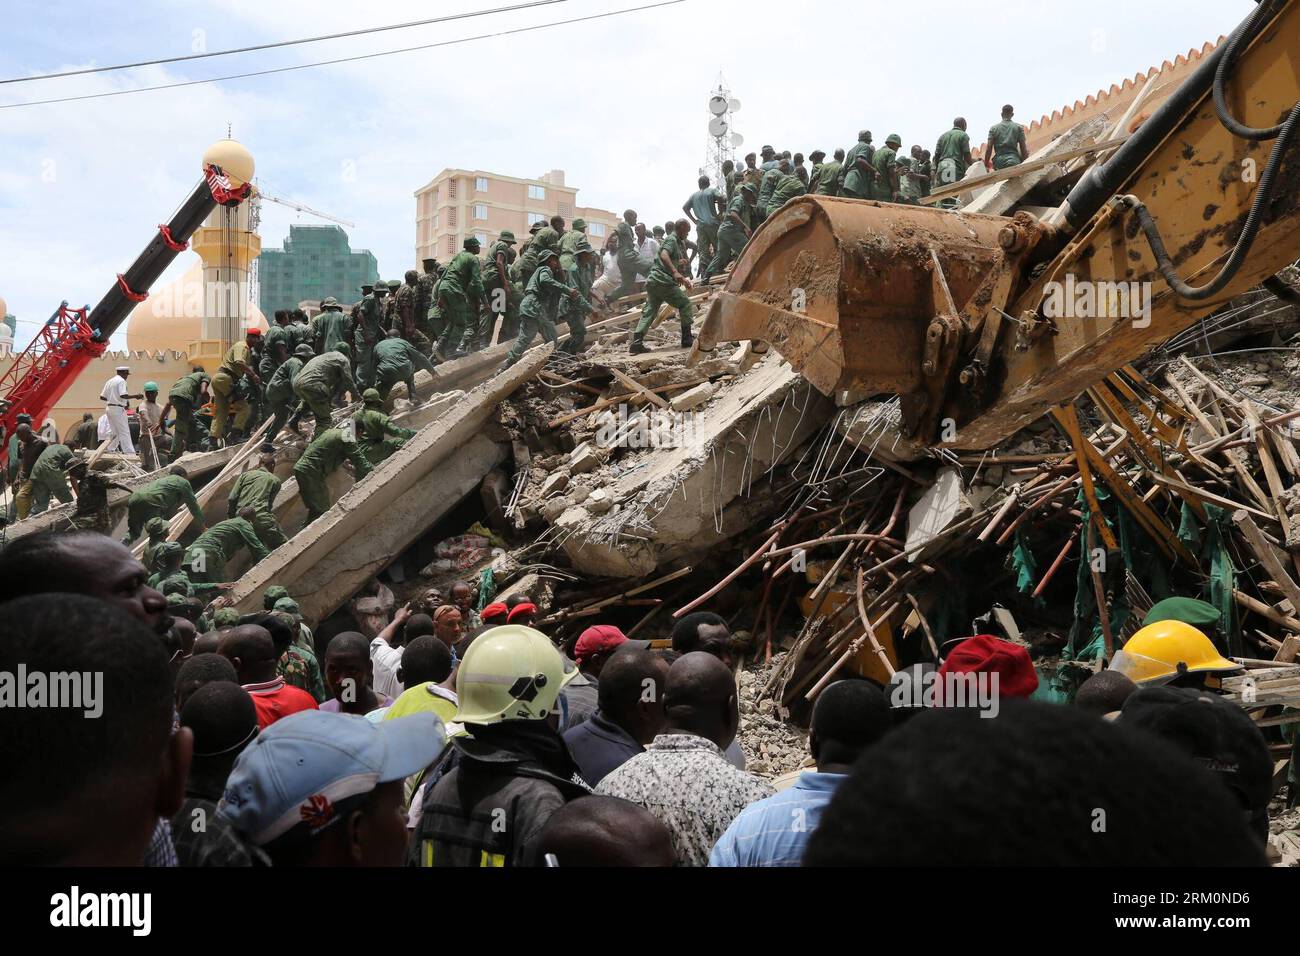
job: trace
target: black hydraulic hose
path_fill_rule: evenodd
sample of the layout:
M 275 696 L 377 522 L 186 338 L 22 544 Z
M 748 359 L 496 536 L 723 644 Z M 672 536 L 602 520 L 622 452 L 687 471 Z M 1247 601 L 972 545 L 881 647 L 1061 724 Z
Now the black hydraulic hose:
M 1280 135 L 1285 123 L 1266 128 L 1253 128 L 1238 122 L 1230 113 L 1226 99 L 1226 86 L 1228 75 L 1235 63 L 1239 49 L 1244 43 L 1254 39 L 1264 22 L 1273 15 L 1278 4 L 1276 0 L 1261 0 L 1251 15 L 1234 31 L 1226 42 L 1224 53 L 1220 59 L 1215 74 L 1212 90 L 1216 112 L 1220 122 L 1236 137 L 1255 141 L 1272 139 Z
M 1202 286 L 1190 286 L 1179 277 L 1160 235 L 1157 225 L 1142 201 L 1133 195 L 1121 197 L 1120 202 L 1135 212 L 1139 224 L 1147 238 L 1161 273 L 1168 285 L 1184 299 L 1201 300 L 1209 298 L 1221 291 L 1237 273 L 1251 247 L 1260 227 L 1265 205 L 1269 202 L 1282 159 L 1300 120 L 1300 102 L 1293 109 L 1284 123 L 1257 187 L 1255 197 L 1241 232 L 1227 260 L 1214 279 Z

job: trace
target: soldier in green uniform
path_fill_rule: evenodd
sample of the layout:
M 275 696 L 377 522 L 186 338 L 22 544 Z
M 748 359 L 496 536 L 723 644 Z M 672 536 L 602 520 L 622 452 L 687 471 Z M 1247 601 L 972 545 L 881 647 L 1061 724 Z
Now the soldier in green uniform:
M 294 414 L 298 406 L 298 400 L 293 388 L 293 381 L 306 363 L 316 356 L 311 347 L 305 344 L 299 346 L 293 355 L 286 359 L 268 381 L 266 389 L 266 400 L 274 419 L 267 436 L 271 441 L 275 438 Z
M 953 120 L 953 128 L 941 135 L 937 142 L 933 157 L 935 165 L 935 188 L 941 188 L 955 184 L 964 178 L 970 162 L 970 144 L 966 120 L 960 116 Z M 939 206 L 943 208 L 955 208 L 957 203 L 956 197 L 938 201 Z
M 887 138 L 885 146 L 875 151 L 871 162 L 876 174 L 872 187 L 873 198 L 878 201 L 887 202 L 896 202 L 898 197 L 897 151 L 901 146 L 901 137 L 897 134 L 890 134 Z
M 415 387 L 415 371 L 419 368 L 432 373 L 435 365 L 412 344 L 400 336 L 396 330 L 391 330 L 385 339 L 375 346 L 376 382 L 374 387 L 385 403 L 393 386 L 400 381 L 407 385 L 407 397 L 414 404 L 418 399 Z
M 563 266 L 563 255 L 560 260 L 562 270 L 569 285 L 579 291 L 577 298 L 561 297 L 559 304 L 560 319 L 567 320 L 569 337 L 559 350 L 576 355 L 585 347 L 586 317 L 595 312 L 592 302 L 592 286 L 594 281 L 595 251 L 585 239 L 574 248 L 573 264 L 567 270 Z
M 146 522 L 143 529 L 146 537 L 146 542 L 141 560 L 146 570 L 151 571 L 155 570 L 154 559 L 158 546 L 166 541 L 170 530 L 169 522 L 161 517 L 153 517 Z M 74 462 L 68 467 L 75 471 L 78 463 Z
M 422 271 L 418 278 L 414 310 L 416 326 L 430 344 L 430 350 L 428 354 L 432 354 L 432 344 L 435 337 L 429 325 L 429 313 L 433 305 L 434 297 L 434 290 L 438 277 L 438 269 L 436 259 L 425 257 L 422 261 Z
M 334 396 L 341 387 L 355 397 L 361 393 L 352 376 L 350 368 L 350 351 L 346 343 L 340 343 L 334 350 L 311 358 L 291 381 L 294 393 L 311 411 L 315 417 L 318 431 L 329 427 L 331 420 L 331 404 Z
M 479 259 L 480 243 L 476 237 L 470 236 L 463 241 L 463 249 L 449 263 L 438 288 L 439 305 L 447 323 L 443 351 L 446 358 L 457 358 L 463 355 L 467 333 L 475 320 L 479 304 L 485 301 L 486 296 L 481 276 Z M 372 378 L 362 384 L 374 384 Z
M 842 178 L 841 173 L 845 158 L 845 150 L 838 148 L 834 151 L 832 160 L 824 163 L 820 174 L 817 178 L 815 189 L 810 188 L 810 193 L 821 195 L 835 196 L 839 194 L 840 183 Z
M 111 533 L 112 527 L 107 494 L 113 487 L 130 493 L 132 489 L 113 480 L 104 473 L 89 471 L 86 458 L 74 457 L 67 467 L 67 473 L 77 494 L 77 503 L 70 521 L 74 529 L 92 531 L 107 535 Z M 153 519 L 162 527 L 157 537 L 157 544 L 165 539 L 170 526 L 161 519 Z M 146 545 L 145 553 L 146 569 L 150 556 L 150 545 Z M 154 545 L 154 536 L 150 535 L 150 543 Z
M 1011 104 L 1002 106 L 1001 121 L 990 128 L 984 158 L 986 168 L 994 171 L 1018 165 L 1028 159 L 1028 153 L 1024 127 L 1013 121 L 1014 109 Z
M 542 253 L 550 251 L 560 252 L 561 241 L 565 231 L 565 220 L 561 215 L 552 216 L 548 224 L 539 229 L 533 236 L 530 248 L 535 252 L 539 266 L 542 260 Z
M 228 416 L 234 414 L 233 432 L 241 435 L 247 425 L 252 409 L 247 402 L 236 395 L 236 385 L 242 377 L 249 376 L 255 384 L 261 384 L 254 367 L 253 346 L 260 344 L 261 334 L 258 328 L 247 329 L 244 341 L 234 343 L 226 352 L 221 365 L 211 379 L 211 391 L 213 399 L 213 421 L 209 435 L 214 444 L 222 442 L 228 426 Z
M 617 257 L 621 278 L 621 285 L 609 298 L 614 300 L 630 294 L 634 291 L 638 273 L 644 274 L 648 272 L 648 265 L 641 260 L 638 250 L 639 245 L 634 230 L 637 223 L 637 213 L 630 209 L 624 212 L 623 221 L 618 226 L 616 232 L 618 242 Z
M 729 203 L 734 196 L 738 178 L 736 173 L 734 161 L 729 159 L 723 162 L 721 169 L 722 176 L 726 201 Z
M 490 246 L 482 266 L 482 279 L 487 307 L 478 327 L 478 339 L 485 348 L 490 342 L 497 315 L 502 317 L 502 336 L 517 319 L 518 298 L 514 295 L 514 289 L 509 277 L 510 260 L 513 253 L 512 247 L 517 241 L 512 230 L 503 230 L 497 240 Z
M 389 330 L 395 330 L 425 356 L 431 355 L 432 344 L 419 328 L 417 304 L 419 296 L 419 274 L 414 270 L 408 270 L 404 275 L 404 282 L 394 296 L 394 321 Z
M 530 280 L 520 308 L 521 318 L 520 332 L 501 370 L 507 369 L 518 361 L 540 330 L 545 340 L 552 343 L 557 342 L 558 336 L 555 326 L 558 313 L 558 303 L 561 296 L 576 300 L 579 296 L 578 290 L 564 281 L 559 270 L 559 254 L 556 249 L 542 252 L 538 267 Z
M 312 329 L 305 312 L 302 308 L 296 308 L 291 311 L 291 323 L 289 327 L 291 338 L 291 352 L 300 344 L 311 344 L 313 338 Z
M 352 344 L 355 350 L 355 380 L 364 387 L 373 381 L 373 368 L 372 351 L 375 344 L 382 339 L 384 332 L 385 299 L 388 289 L 387 285 L 380 280 L 376 280 L 372 294 L 361 302 L 360 323 L 354 328 Z
M 915 144 L 911 149 L 911 163 L 912 175 L 916 188 L 919 192 L 919 198 L 924 198 L 930 194 L 933 169 L 930 152 Z
M 97 424 L 92 414 L 84 413 L 81 421 L 73 430 L 67 441 L 68 446 L 74 450 L 83 449 L 94 451 L 99 444 L 97 436 Z
M 741 184 L 735 197 L 729 202 L 727 212 L 719 228 L 718 243 L 718 252 L 707 268 L 703 277 L 706 281 L 713 276 L 722 273 L 741 252 L 752 234 L 757 190 L 753 184 L 747 182 Z
M 533 246 L 533 240 L 539 231 L 548 224 L 543 220 L 539 220 L 531 225 L 529 231 L 529 238 L 520 246 L 518 262 L 511 272 L 511 278 L 525 287 L 537 265 L 536 250 Z
M 312 341 L 313 355 L 334 350 L 337 345 L 347 341 L 348 317 L 342 312 L 342 307 L 334 296 L 329 296 L 322 303 L 322 311 L 312 321 Z
M 217 592 L 229 589 L 231 585 L 192 581 L 183 564 L 186 548 L 178 542 L 164 542 L 156 553 L 157 568 L 148 579 L 148 586 L 166 595 L 177 594 L 187 597 L 211 597 Z
M 569 230 L 562 233 L 560 237 L 561 267 L 566 273 L 576 262 L 578 246 L 585 244 L 589 245 L 586 229 L 587 224 L 583 218 L 575 218 Z
M 362 325 L 361 311 L 365 306 L 366 300 L 373 295 L 374 285 L 370 283 L 361 285 L 362 299 L 351 306 L 348 312 L 344 328 L 344 339 L 349 345 L 353 344 L 355 331 Z M 325 350 L 316 347 L 313 340 L 314 354 L 319 354 Z
M 778 181 L 792 169 L 788 169 L 783 172 L 781 165 L 784 160 L 778 159 L 772 167 L 764 171 L 760 184 L 757 206 L 757 217 L 760 222 L 765 220 L 773 209 L 769 208 L 771 195 Z
M 872 162 L 875 150 L 871 144 L 872 134 L 870 130 L 862 130 L 859 134 L 858 140 L 845 156 L 838 178 L 839 195 L 852 198 L 867 199 L 872 198 L 872 182 L 874 178 L 874 169 Z
M 819 149 L 810 153 L 808 159 L 812 164 L 807 190 L 809 194 L 815 194 L 821 176 L 825 158 L 825 152 Z
M 29 477 L 32 484 L 30 516 L 41 514 L 48 508 L 52 497 L 65 504 L 73 501 L 73 494 L 68 484 L 65 470 L 71 460 L 75 457 L 75 453 L 64 444 L 49 444 L 40 454 L 33 466 Z
M 293 467 L 293 474 L 298 483 L 299 492 L 307 511 L 306 526 L 328 511 L 331 505 L 327 483 L 328 477 L 347 460 L 352 461 L 355 480 L 359 482 L 373 469 L 354 433 L 350 436 L 338 428 L 327 428 L 316 436 Z
M 293 351 L 293 334 L 289 327 L 290 317 L 287 310 L 278 310 L 274 313 L 275 322 L 263 337 L 263 354 L 258 366 L 258 375 L 264 383 L 268 381 L 276 369 Z M 278 348 L 282 343 L 284 348 L 283 358 L 278 357 L 280 353 Z
M 683 243 L 691 227 L 688 220 L 682 219 L 677 222 L 674 235 L 667 237 L 659 252 L 646 284 L 647 298 L 642 310 L 642 316 L 634 332 L 628 352 L 634 354 L 649 351 L 644 344 L 644 337 L 657 316 L 661 304 L 667 304 L 676 308 L 680 318 L 682 348 L 692 345 L 691 326 L 695 310 L 686 293 L 692 288 Z
M 383 409 L 384 400 L 376 389 L 370 388 L 363 393 L 363 409 L 353 416 L 356 439 L 360 444 L 368 462 L 375 466 L 389 457 L 406 443 L 417 432 L 400 426 L 393 422 Z
M 169 522 L 183 504 L 190 512 L 199 529 L 205 526 L 203 511 L 197 500 L 187 472 L 182 466 L 172 465 L 167 475 L 153 481 L 132 493 L 128 499 L 128 531 L 125 541 L 129 544 L 139 537 L 150 518 L 158 517 Z
M 288 541 L 273 512 L 273 506 L 282 484 L 281 479 L 274 474 L 275 456 L 273 451 L 263 451 L 259 456 L 258 467 L 242 472 L 236 480 L 228 496 L 228 517 L 235 517 L 243 508 L 251 508 L 255 513 L 252 523 L 259 540 L 271 551 Z
M 246 507 L 239 510 L 237 516 L 218 522 L 203 532 L 191 545 L 184 556 L 184 566 L 191 583 L 216 583 L 226 581 L 226 563 L 238 554 L 241 548 L 247 548 L 255 563 L 266 557 L 269 553 L 257 536 L 253 523 L 257 516 L 254 508 Z
M 726 201 L 722 193 L 717 189 L 712 187 L 708 176 L 700 176 L 698 180 L 698 188 L 683 205 L 683 210 L 696 229 L 698 241 L 699 271 L 701 276 L 716 254 L 717 236 L 721 216 L 725 213 Z
M 914 161 L 912 157 L 899 155 L 896 159 L 896 165 L 898 180 L 897 202 L 905 204 L 917 204 L 920 197 L 920 187 L 914 172 Z
M 779 170 L 781 174 L 769 198 L 768 206 L 769 210 L 769 216 L 777 211 L 788 201 L 807 192 L 807 188 L 800 177 L 794 174 L 788 160 L 782 160 Z

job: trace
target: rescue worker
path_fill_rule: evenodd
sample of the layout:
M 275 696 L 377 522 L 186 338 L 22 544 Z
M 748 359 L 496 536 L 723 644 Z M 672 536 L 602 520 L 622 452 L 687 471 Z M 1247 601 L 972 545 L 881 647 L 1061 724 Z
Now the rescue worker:
M 77 494 L 77 503 L 70 521 L 75 530 L 92 531 L 108 536 L 112 529 L 108 501 L 108 490 L 115 488 L 129 493 L 132 489 L 120 483 L 112 481 L 105 473 L 89 471 L 86 459 L 75 456 L 68 464 L 67 473 Z M 156 518 L 162 526 L 162 540 L 167 535 L 168 524 Z
M 793 173 L 789 161 L 783 160 L 778 168 L 781 174 L 778 179 L 769 198 L 768 206 L 769 210 L 769 215 L 775 212 L 788 201 L 807 192 L 807 187 L 799 177 Z
M 263 382 L 267 382 L 283 359 L 277 359 L 277 346 L 283 344 L 285 357 L 293 353 L 293 334 L 290 328 L 291 317 L 289 311 L 281 309 L 274 312 L 274 322 L 263 337 L 263 355 L 258 367 L 258 373 Z
M 346 343 L 341 343 L 333 350 L 311 358 L 291 381 L 294 393 L 314 415 L 318 430 L 329 427 L 331 420 L 331 402 L 337 390 L 341 387 L 355 397 L 361 392 L 353 378 L 350 368 L 350 351 Z
M 1013 121 L 1014 109 L 1011 104 L 1002 106 L 1001 121 L 990 128 L 983 161 L 987 170 L 994 171 L 1021 164 L 1029 158 L 1024 127 Z
M 437 283 L 438 275 L 436 259 L 426 258 L 422 260 L 422 271 L 418 279 L 415 307 L 415 318 L 416 326 L 430 343 L 430 355 L 432 351 L 433 335 L 429 322 L 429 313 L 433 305 L 434 297 L 434 287 Z
M 360 287 L 362 294 L 362 299 L 350 307 L 344 329 L 344 339 L 349 345 L 353 344 L 354 331 L 362 326 L 362 310 L 366 305 L 366 300 L 373 296 L 374 284 L 366 283 Z M 322 349 L 316 349 L 314 354 L 321 354 Z
M 326 428 L 314 438 L 293 467 L 293 474 L 298 483 L 299 493 L 308 513 L 304 528 L 330 509 L 332 504 L 327 483 L 327 478 L 347 460 L 352 462 L 355 481 L 359 482 L 373 469 L 354 433 L 350 436 L 338 428 Z
M 727 203 L 722 193 L 717 189 L 711 186 L 709 177 L 703 175 L 698 178 L 698 188 L 683 205 L 682 209 L 696 230 L 699 250 L 699 274 L 702 276 L 716 254 L 717 236 L 721 216 L 725 214 Z
M 644 336 L 657 317 L 660 305 L 667 304 L 676 308 L 680 317 L 682 347 L 689 347 L 693 341 L 691 329 L 695 309 L 686 294 L 693 287 L 689 278 L 687 260 L 681 246 L 691 225 L 683 218 L 677 222 L 674 235 L 667 237 L 646 282 L 647 298 L 642 310 L 642 316 L 633 334 L 629 352 L 635 354 L 648 351 L 644 343 Z
M 872 198 L 872 183 L 875 172 L 872 162 L 875 148 L 871 145 L 872 133 L 868 129 L 859 132 L 858 142 L 847 152 L 840 171 L 838 183 L 838 194 L 849 198 L 868 199 Z
M 424 357 L 432 353 L 432 344 L 418 327 L 417 303 L 419 296 L 419 274 L 414 270 L 408 270 L 404 275 L 404 284 L 397 289 L 394 298 L 394 324 L 390 326 L 390 331 L 397 330 L 402 338 L 413 345 Z
M 705 280 L 721 273 L 738 257 L 752 234 L 757 191 L 752 183 L 744 182 L 728 205 L 727 212 L 719 229 L 718 240 L 718 252 L 705 271 Z
M 30 471 L 30 507 L 29 516 L 42 514 L 49 506 L 52 497 L 64 504 L 73 502 L 73 495 L 68 483 L 65 469 L 75 456 L 74 452 L 64 444 L 49 444 L 41 452 Z
M 953 128 L 941 135 L 937 141 L 933 157 L 935 165 L 935 188 L 941 188 L 951 185 L 963 179 L 970 163 L 970 144 L 966 120 L 962 117 L 956 117 L 953 122 Z M 945 208 L 953 208 L 956 204 L 956 197 L 942 200 L 937 204 Z
M 99 443 L 97 436 L 97 426 L 94 417 L 91 413 L 84 413 L 81 421 L 74 429 L 67 442 L 68 446 L 76 450 L 80 449 L 95 450 Z
M 485 292 L 486 309 L 478 327 L 478 339 L 482 347 L 489 347 L 498 316 L 501 317 L 502 330 L 500 334 L 504 338 L 507 328 L 511 328 L 518 322 L 518 300 L 509 277 L 510 260 L 516 240 L 514 233 L 510 230 L 503 230 L 497 240 L 489 247 L 482 269 L 482 280 Z M 567 242 L 570 234 L 566 234 L 561 242 Z M 582 220 L 575 220 L 575 225 Z
M 175 382 L 169 392 L 167 405 L 163 409 L 162 416 L 165 421 L 169 411 L 174 411 L 173 437 L 170 457 L 173 462 L 186 452 L 197 448 L 197 425 L 195 419 L 196 409 L 204 404 L 210 378 L 202 369 L 196 369 Z
M 564 272 L 568 285 L 577 290 L 578 294 L 576 298 L 562 297 L 559 303 L 559 316 L 567 321 L 569 337 L 560 349 L 574 356 L 584 349 L 586 333 L 586 317 L 593 314 L 595 309 L 592 303 L 592 289 L 596 256 L 594 250 L 584 238 L 574 249 L 574 262 L 567 270 L 563 266 L 564 255 L 560 257 L 561 268 Z
M 135 449 L 131 436 L 126 412 L 129 399 L 141 399 L 143 394 L 129 394 L 127 390 L 127 379 L 130 373 L 129 366 L 121 365 L 116 368 L 116 374 L 105 383 L 100 395 L 100 400 L 105 402 L 107 415 L 117 449 L 125 454 L 135 454 Z
M 255 385 L 261 385 L 253 358 L 253 348 L 261 343 L 261 331 L 255 327 L 246 331 L 245 340 L 233 344 L 227 351 L 220 366 L 210 382 L 213 399 L 213 420 L 209 435 L 215 447 L 223 447 L 228 425 L 228 416 L 233 413 L 234 417 L 232 437 L 243 434 L 253 410 L 249 404 L 235 395 L 237 382 L 247 375 Z
M 367 461 L 376 466 L 402 447 L 417 432 L 395 424 L 383 409 L 383 399 L 376 389 L 370 388 L 363 393 L 363 408 L 353 416 L 356 438 L 361 445 Z
M 902 145 L 900 136 L 896 133 L 888 135 L 885 146 L 875 151 L 872 160 L 872 166 L 875 171 L 875 176 L 872 187 L 872 196 L 875 200 L 883 202 L 897 202 L 899 190 L 898 186 L 897 151 Z
M 765 169 L 761 180 L 757 205 L 759 222 L 763 221 L 775 210 L 771 205 L 771 197 L 777 183 L 783 176 L 792 171 L 792 166 L 785 158 L 780 158 L 769 168 Z M 784 162 L 787 166 L 786 170 L 781 169 Z
M 556 343 L 558 339 L 555 323 L 557 317 L 559 297 L 563 295 L 574 301 L 580 296 L 578 290 L 567 284 L 559 274 L 559 253 L 555 249 L 542 252 L 538 267 L 532 276 L 520 308 L 521 318 L 520 332 L 501 369 L 506 370 L 518 361 L 540 330 L 546 342 Z
M 616 232 L 618 242 L 617 259 L 623 284 L 609 297 L 612 301 L 634 292 L 638 272 L 645 274 L 648 270 L 639 255 L 635 228 L 637 224 L 637 212 L 630 209 L 624 212 L 623 222 L 619 223 Z
M 546 220 L 539 220 L 531 225 L 529 231 L 529 239 L 525 240 L 519 251 L 519 260 L 512 272 L 512 279 L 519 282 L 524 289 L 537 267 L 537 249 L 533 242 L 538 232 L 547 226 Z
M 374 357 L 376 376 L 374 387 L 386 403 L 392 387 L 400 381 L 407 385 L 407 398 L 414 404 L 418 399 L 415 384 L 415 372 L 417 368 L 433 373 L 434 366 L 428 357 L 396 330 L 390 330 L 385 338 L 374 347 Z
M 311 346 L 304 344 L 297 347 L 294 354 L 285 360 L 276 370 L 268 382 L 266 388 L 266 401 L 274 417 L 272 425 L 267 435 L 272 441 L 291 418 L 296 419 L 295 412 L 299 407 L 299 402 L 293 387 L 294 380 L 307 362 L 316 357 Z
M 247 548 L 255 564 L 269 554 L 255 532 L 253 523 L 256 518 L 255 509 L 245 506 L 238 511 L 237 516 L 218 522 L 201 534 L 187 550 L 184 559 L 184 567 L 189 580 L 197 584 L 226 582 L 226 564 L 238 554 L 241 548 Z
M 305 311 L 301 308 L 296 308 L 291 311 L 291 323 L 289 328 L 293 350 L 299 345 L 305 343 L 309 345 L 312 343 L 313 335 L 311 326 L 308 321 Z
M 456 671 L 457 710 L 453 721 L 466 726 L 468 734 L 454 738 L 456 765 L 428 786 L 407 861 L 422 867 L 515 867 L 530 861 L 531 850 L 550 814 L 567 802 L 589 793 L 573 780 L 576 768 L 555 728 L 561 690 L 578 674 L 576 666 L 563 657 L 541 632 L 519 625 L 506 625 L 485 631 L 471 643 Z
M 822 163 L 821 174 L 817 176 L 815 188 L 810 186 L 810 193 L 833 196 L 839 195 L 839 189 L 841 178 L 841 172 L 845 158 L 845 152 L 842 148 L 838 148 L 834 151 L 832 161 Z
M 385 302 L 388 291 L 387 285 L 381 280 L 376 280 L 374 288 L 370 296 L 363 301 L 360 313 L 361 324 L 355 328 L 353 334 L 353 343 L 356 351 L 355 379 L 362 387 L 373 383 L 373 348 L 383 337 L 385 328 L 384 319 L 386 308 Z
M 481 276 L 479 259 L 480 243 L 476 237 L 470 236 L 463 241 L 463 248 L 449 263 L 438 287 L 438 302 L 446 323 L 443 352 L 448 359 L 462 357 L 471 331 L 471 322 L 477 330 L 476 318 L 479 304 L 485 301 L 485 291 Z M 372 378 L 367 384 L 373 384 Z
M 221 583 L 196 582 L 191 579 L 183 564 L 186 551 L 185 547 L 178 542 L 163 542 L 156 553 L 157 568 L 148 579 L 148 586 L 166 595 L 179 594 L 185 597 L 201 596 L 206 597 L 213 596 L 216 592 L 229 589 L 232 585 Z
M 312 342 L 313 354 L 319 354 L 334 350 L 337 345 L 347 342 L 348 317 L 342 312 L 342 307 L 334 296 L 329 296 L 322 303 L 322 312 L 312 320 Z
M 151 572 L 155 570 L 154 561 L 159 546 L 167 540 L 170 529 L 168 521 L 160 517 L 151 518 L 145 523 L 144 530 L 146 541 L 141 560 L 146 570 Z M 72 467 L 75 468 L 75 462 Z
M 128 532 L 125 540 L 128 545 L 137 539 L 150 519 L 157 517 L 169 522 L 182 504 L 189 510 L 197 526 L 202 529 L 205 525 L 202 508 L 197 500 L 186 469 L 178 465 L 172 465 L 167 475 L 154 480 L 132 493 L 128 499 Z
M 18 488 L 18 475 L 20 468 L 22 443 L 18 437 L 18 429 L 23 425 L 31 425 L 31 416 L 26 413 L 19 413 L 15 420 L 15 433 L 9 437 L 6 462 L 6 471 L 5 475 L 8 485 L 16 495 Z M 11 494 L 7 514 L 8 520 L 12 521 L 16 519 L 16 503 L 14 498 Z
M 273 506 L 282 484 L 281 479 L 274 474 L 275 456 L 274 451 L 264 451 L 259 455 L 258 467 L 242 472 L 231 488 L 228 498 L 228 517 L 234 517 L 249 508 L 254 512 L 254 517 L 250 519 L 258 538 L 270 552 L 288 541 L 275 516 Z
M 561 254 L 560 268 L 566 272 L 576 263 L 578 246 L 585 243 L 590 245 L 586 234 L 586 221 L 581 218 L 575 218 L 572 223 L 570 229 L 561 233 L 559 247 Z

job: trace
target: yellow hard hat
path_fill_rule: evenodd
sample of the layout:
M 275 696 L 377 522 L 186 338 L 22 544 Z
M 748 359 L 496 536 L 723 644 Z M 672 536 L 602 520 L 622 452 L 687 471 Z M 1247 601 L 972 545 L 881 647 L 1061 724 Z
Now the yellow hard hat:
M 1110 668 L 1127 676 L 1137 684 L 1163 683 L 1177 677 L 1184 672 L 1192 673 L 1234 671 L 1242 670 L 1242 666 L 1221 656 L 1207 636 L 1196 628 L 1181 621 L 1171 619 L 1154 622 L 1137 631 L 1111 661 Z
M 577 668 L 559 653 L 543 633 L 522 625 L 505 625 L 485 631 L 472 642 L 458 668 L 456 678 L 458 710 L 452 719 L 458 723 L 491 724 L 511 719 L 544 720 L 555 707 L 562 688 L 577 676 Z

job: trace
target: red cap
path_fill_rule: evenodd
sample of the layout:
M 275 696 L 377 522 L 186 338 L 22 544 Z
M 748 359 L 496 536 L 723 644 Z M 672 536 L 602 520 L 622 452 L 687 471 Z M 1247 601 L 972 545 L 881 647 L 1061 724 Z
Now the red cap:
M 502 602 L 492 602 L 485 606 L 480 613 L 480 619 L 484 622 L 488 622 L 498 617 L 508 617 L 508 607 Z
M 517 616 L 521 617 L 531 613 L 535 615 L 539 611 L 536 605 L 528 602 L 524 602 L 517 605 L 508 612 L 507 622 L 513 622 Z
M 575 659 L 580 663 L 599 653 L 612 651 L 629 640 L 626 636 L 618 627 L 610 625 L 594 625 L 584 630 L 579 637 L 575 645 L 574 654 Z
M 939 687 L 943 686 L 942 678 L 949 673 L 996 673 L 998 677 L 998 693 L 1000 698 L 1029 698 L 1038 687 L 1038 678 L 1027 648 L 986 633 L 972 637 L 958 644 L 948 655 L 939 669 Z
M 259 327 L 253 327 L 246 330 L 246 335 L 251 336 L 257 337 L 261 337 L 262 333 Z

